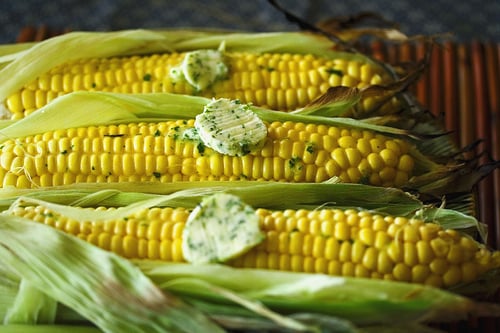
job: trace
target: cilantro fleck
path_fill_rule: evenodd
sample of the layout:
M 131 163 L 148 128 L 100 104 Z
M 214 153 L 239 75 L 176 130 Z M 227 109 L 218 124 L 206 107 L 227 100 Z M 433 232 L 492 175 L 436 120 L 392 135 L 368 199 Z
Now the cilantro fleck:
M 197 146 L 197 148 L 199 152 L 199 153 L 203 155 L 203 154 L 205 151 L 205 145 L 201 142 L 199 142 Z
M 143 80 L 146 81 L 151 81 L 151 74 L 147 73 L 143 76 Z
M 60 154 L 64 155 L 68 153 L 68 151 L 66 150 L 64 150 L 60 152 L 62 153 Z
M 251 146 L 247 143 L 242 143 L 240 144 L 241 148 L 242 155 L 246 155 L 250 153 L 251 152 L 250 147 Z
M 343 76 L 343 72 L 341 70 L 333 69 L 335 68 L 330 68 L 325 70 L 328 74 L 333 75 Z
M 292 158 L 288 161 L 289 167 L 293 169 L 293 168 L 297 167 L 300 161 L 300 158 L 298 157 L 294 157 Z
M 368 185 L 370 184 L 369 177 L 368 175 L 364 175 L 360 178 L 359 183 L 363 184 Z
M 161 135 L 160 129 L 159 131 L 158 129 L 154 132 L 154 136 L 157 137 Z
M 275 69 L 274 67 L 268 66 L 259 65 L 259 68 L 267 71 L 270 72 L 274 71 Z
M 161 175 L 159 172 L 153 172 L 153 176 L 157 179 L 160 179 Z

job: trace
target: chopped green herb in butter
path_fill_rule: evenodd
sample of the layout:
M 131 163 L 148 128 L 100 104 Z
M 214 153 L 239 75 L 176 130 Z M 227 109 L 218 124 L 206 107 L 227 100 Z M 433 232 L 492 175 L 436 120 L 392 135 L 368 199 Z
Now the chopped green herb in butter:
M 185 259 L 192 263 L 198 263 L 223 262 L 242 254 L 263 241 L 264 235 L 259 226 L 259 218 L 254 209 L 245 203 L 237 196 L 224 193 L 217 193 L 203 199 L 199 205 L 195 208 L 189 216 L 183 231 L 182 242 L 182 248 Z
M 228 67 L 224 61 L 224 56 L 222 50 L 213 50 L 208 49 L 204 50 L 198 50 L 186 53 L 183 62 L 178 66 L 171 69 L 170 74 L 171 78 L 175 81 L 181 80 L 185 80 L 198 91 L 201 91 L 209 87 L 217 81 L 227 78 L 228 72 Z
M 181 139 L 189 141 L 196 141 L 200 140 L 200 138 L 197 132 L 196 128 L 185 128 L 181 133 Z
M 242 156 L 263 145 L 267 136 L 267 128 L 262 120 L 250 109 L 249 105 L 240 103 L 238 100 L 233 100 L 223 98 L 214 100 L 206 105 L 203 113 L 197 115 L 194 124 L 200 138 L 205 145 L 220 153 L 233 156 Z

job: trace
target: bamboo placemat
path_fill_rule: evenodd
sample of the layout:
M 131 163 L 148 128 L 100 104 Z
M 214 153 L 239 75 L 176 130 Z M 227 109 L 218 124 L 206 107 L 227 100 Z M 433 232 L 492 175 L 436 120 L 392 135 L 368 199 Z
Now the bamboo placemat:
M 441 121 L 445 130 L 452 131 L 451 135 L 458 147 L 464 147 L 478 140 L 482 140 L 476 149 L 487 152 L 480 160 L 481 164 L 487 162 L 491 159 L 500 160 L 500 43 L 474 41 L 469 43 L 457 43 L 448 41 L 432 48 L 429 67 L 420 80 L 411 90 L 421 104 Z M 484 178 L 475 189 L 477 200 L 477 217 L 489 227 L 488 245 L 496 249 L 500 249 L 500 170 L 497 169 Z M 390 44 L 376 41 L 366 47 L 365 51 L 371 53 L 376 59 L 393 64 L 400 64 L 423 59 L 426 53 L 426 46 L 421 43 Z M 470 320 L 435 326 L 452 333 L 471 332 L 496 333 L 500 331 L 500 319 L 486 318 L 471 318 Z M 40 41 L 70 30 L 65 29 L 52 29 L 43 25 L 38 27 L 25 27 L 19 33 L 15 41 L 20 42 Z M 500 302 L 500 294 L 493 298 L 496 302 Z
M 451 135 L 458 147 L 468 146 L 477 140 L 482 140 L 476 149 L 487 152 L 480 160 L 481 164 L 486 163 L 491 159 L 500 160 L 500 44 L 489 42 L 454 43 L 448 41 L 439 46 L 433 46 L 428 68 L 420 80 L 411 90 L 421 104 L 440 119 L 445 129 L 452 132 Z M 477 215 L 479 220 L 487 224 L 489 228 L 488 244 L 495 249 L 500 249 L 500 170 L 495 170 L 479 183 L 476 189 L 477 195 Z M 424 44 L 418 43 L 389 44 L 375 41 L 366 51 L 371 52 L 375 58 L 394 64 L 398 64 L 423 59 L 426 51 Z

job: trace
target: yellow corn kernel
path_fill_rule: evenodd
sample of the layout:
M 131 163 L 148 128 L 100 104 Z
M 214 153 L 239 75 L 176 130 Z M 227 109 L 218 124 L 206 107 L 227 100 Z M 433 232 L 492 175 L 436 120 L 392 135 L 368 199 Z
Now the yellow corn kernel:
M 398 263 L 394 266 L 393 273 L 393 274 L 396 280 L 410 282 L 412 276 L 410 267 L 403 263 Z
M 429 264 L 434 258 L 433 250 L 428 242 L 423 240 L 421 240 L 416 243 L 416 246 L 418 258 L 419 263 L 424 264 Z
M 379 254 L 376 248 L 372 247 L 368 247 L 365 252 L 362 258 L 362 265 L 371 272 L 376 272 L 378 263 L 377 261 L 379 257 Z
M 344 263 L 351 262 L 352 249 L 352 245 L 351 242 L 347 241 L 343 241 L 340 246 L 339 253 L 339 261 Z
M 460 267 L 456 265 L 450 265 L 447 270 L 443 275 L 443 282 L 446 287 L 449 287 L 457 284 L 462 281 L 462 272 Z
M 334 225 L 334 235 L 336 239 L 341 240 L 346 240 L 350 238 L 350 229 L 347 223 L 342 221 L 339 222 Z
M 425 282 L 429 277 L 431 275 L 431 271 L 429 267 L 421 264 L 412 267 L 411 272 L 412 276 L 411 280 L 412 282 L 421 283 L 425 283 Z

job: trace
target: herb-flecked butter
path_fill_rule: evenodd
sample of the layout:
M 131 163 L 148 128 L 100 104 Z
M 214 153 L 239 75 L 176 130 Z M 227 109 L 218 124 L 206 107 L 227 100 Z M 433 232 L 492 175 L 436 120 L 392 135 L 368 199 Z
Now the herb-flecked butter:
M 229 69 L 225 63 L 223 53 L 219 50 L 205 49 L 207 50 L 198 50 L 186 53 L 182 63 L 178 66 L 171 69 L 170 74 L 171 78 L 175 81 L 184 79 L 185 80 L 198 91 L 202 91 L 212 85 L 217 81 L 227 78 Z
M 218 193 L 204 198 L 201 202 L 191 213 L 184 228 L 182 238 L 182 248 L 185 259 L 192 263 L 200 263 L 223 262 L 242 254 L 258 244 L 264 239 L 264 235 L 259 226 L 259 218 L 254 209 L 245 203 L 237 196 L 225 193 Z
M 264 122 L 250 109 L 249 105 L 240 103 L 238 100 L 232 100 L 224 98 L 220 98 L 209 103 L 204 107 L 204 112 L 196 116 L 194 124 L 198 134 L 205 145 L 222 154 L 233 156 L 243 156 L 262 146 L 267 138 L 267 128 Z

